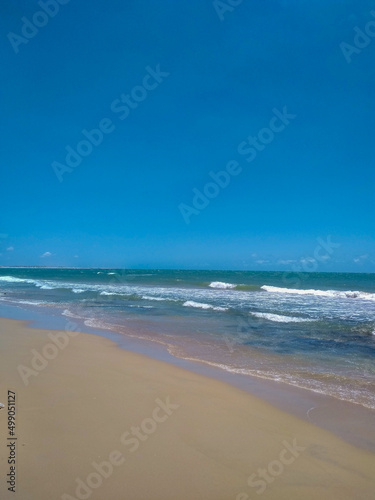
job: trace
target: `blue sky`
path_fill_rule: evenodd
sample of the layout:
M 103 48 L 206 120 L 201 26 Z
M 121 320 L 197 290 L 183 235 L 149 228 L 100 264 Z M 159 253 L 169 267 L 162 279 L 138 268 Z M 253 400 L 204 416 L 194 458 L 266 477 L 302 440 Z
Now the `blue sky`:
M 234 0 L 157 0 L 67 1 L 49 7 L 55 15 L 43 14 L 42 2 L 16 0 L 2 4 L 0 27 L 2 64 L 1 85 L 2 130 L 0 136 L 1 166 L 0 265 L 28 265 L 168 268 L 287 269 L 311 262 L 318 271 L 344 271 L 375 272 L 374 198 L 375 32 L 375 1 Z M 338 246 L 323 259 L 316 259 L 319 238 L 326 240 L 329 235 Z M 83 153 L 75 168 L 65 162 L 68 147 Z M 99 127 L 107 131 L 92 136 L 93 146 L 83 134 Z M 223 170 L 221 187 L 211 176 Z M 231 161 L 237 170 L 229 175 L 226 169 Z M 371 33 L 358 38 L 356 28 Z M 276 118 L 285 110 L 290 119 Z

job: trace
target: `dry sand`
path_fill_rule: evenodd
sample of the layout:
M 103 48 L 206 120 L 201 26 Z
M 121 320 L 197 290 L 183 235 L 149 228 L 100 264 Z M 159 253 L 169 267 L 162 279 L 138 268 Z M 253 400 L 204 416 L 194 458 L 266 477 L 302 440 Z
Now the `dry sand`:
M 256 498 L 282 500 L 320 500 L 375 499 L 375 455 L 347 444 L 326 431 L 279 410 L 257 398 L 219 381 L 201 376 L 168 364 L 122 350 L 109 340 L 93 335 L 80 333 L 70 338 L 64 331 L 59 338 L 62 348 L 45 347 L 57 332 L 27 328 L 26 322 L 0 319 L 0 401 L 6 405 L 0 412 L 0 499 L 44 500 L 84 498 L 103 500 L 245 500 Z M 7 424 L 7 390 L 16 392 L 16 494 L 7 490 L 8 458 L 11 449 Z M 33 349 L 52 358 L 32 367 Z M 26 373 L 26 367 L 35 371 Z

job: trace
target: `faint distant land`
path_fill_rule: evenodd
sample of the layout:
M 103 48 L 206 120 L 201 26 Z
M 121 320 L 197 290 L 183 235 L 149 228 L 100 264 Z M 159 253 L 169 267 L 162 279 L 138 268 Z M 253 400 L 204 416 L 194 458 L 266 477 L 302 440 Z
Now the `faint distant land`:
M 11 269 L 17 268 L 26 269 L 35 268 L 54 269 L 91 269 L 89 268 L 85 268 L 70 266 L 15 266 L 17 265 L 11 266 L 6 266 L 0 265 L 0 268 Z

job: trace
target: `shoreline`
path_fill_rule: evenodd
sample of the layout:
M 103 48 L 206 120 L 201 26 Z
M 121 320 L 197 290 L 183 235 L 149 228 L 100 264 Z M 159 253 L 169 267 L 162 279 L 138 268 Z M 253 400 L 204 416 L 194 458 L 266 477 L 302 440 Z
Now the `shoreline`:
M 375 484 L 373 477 L 375 455 L 350 445 L 324 430 L 273 407 L 260 399 L 230 385 L 148 357 L 123 350 L 112 341 L 90 333 L 74 332 L 65 348 L 46 348 L 58 338 L 62 346 L 66 332 L 31 328 L 23 321 L 1 318 L 0 353 L 1 399 L 9 389 L 17 394 L 16 430 L 18 438 L 16 449 L 16 498 L 20 500 L 77 499 L 85 491 L 91 499 L 132 500 L 176 499 L 185 500 L 248 500 L 261 491 L 263 498 L 286 500 L 303 497 L 307 500 L 317 500 L 324 496 L 333 499 L 369 499 Z M 0 471 L 3 478 L 8 466 L 4 459 L 6 428 L 3 424 L 0 429 L 1 452 Z M 46 366 L 38 365 L 30 366 L 31 352 L 45 353 L 50 357 Z M 28 375 L 28 385 L 23 382 L 18 369 L 20 365 L 28 366 L 39 373 Z M 1 481 L 0 492 L 5 487 Z
M 375 453 L 375 438 L 374 423 L 375 411 L 358 404 L 340 400 L 334 397 L 288 384 L 250 375 L 242 375 L 228 372 L 224 370 L 196 360 L 188 360 L 172 355 L 164 345 L 143 339 L 130 337 L 125 334 L 87 326 L 83 322 L 79 322 L 81 332 L 107 339 L 113 342 L 123 351 L 136 354 L 180 368 L 187 370 L 198 375 L 220 381 L 230 385 L 260 399 L 278 409 L 330 432 L 344 441 L 361 449 Z M 66 330 L 66 318 L 46 314 L 46 310 L 38 311 L 11 305 L 5 306 L 1 304 L 0 313 L 0 318 L 25 321 L 28 328 L 50 331 Z

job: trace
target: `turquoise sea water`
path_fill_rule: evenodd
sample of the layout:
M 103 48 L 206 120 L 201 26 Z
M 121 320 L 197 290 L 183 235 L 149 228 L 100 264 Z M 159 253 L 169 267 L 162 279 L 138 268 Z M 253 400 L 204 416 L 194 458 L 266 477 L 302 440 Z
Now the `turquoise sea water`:
M 375 274 L 318 273 L 302 274 L 275 272 L 129 270 L 103 269 L 43 269 L 0 268 L 0 304 L 12 304 L 26 309 L 35 308 L 66 318 L 67 329 L 72 322 L 116 332 L 164 345 L 173 356 L 207 363 L 230 372 L 245 374 L 281 381 L 375 409 Z

